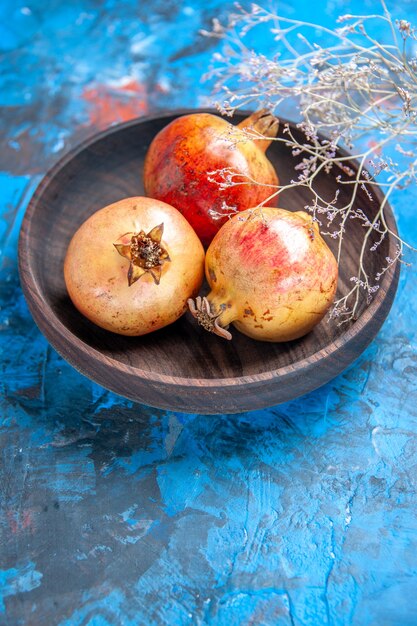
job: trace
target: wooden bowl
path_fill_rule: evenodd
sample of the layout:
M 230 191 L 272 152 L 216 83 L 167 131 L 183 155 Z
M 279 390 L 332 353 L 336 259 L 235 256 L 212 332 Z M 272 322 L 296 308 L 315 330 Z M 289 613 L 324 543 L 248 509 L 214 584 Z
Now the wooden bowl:
M 74 308 L 66 292 L 63 275 L 63 262 L 68 244 L 75 231 L 88 216 L 97 210 L 124 197 L 143 194 L 142 170 L 146 151 L 155 134 L 177 116 L 191 111 L 179 111 L 135 120 L 113 127 L 89 140 L 65 156 L 43 179 L 29 205 L 22 226 L 19 244 L 19 267 L 22 287 L 32 314 L 40 329 L 58 352 L 79 371 L 112 391 L 144 404 L 167 409 L 208 414 L 233 413 L 262 408 L 290 400 L 318 387 L 337 375 L 356 359 L 375 336 L 387 315 L 393 301 L 399 277 L 399 263 L 385 274 L 371 304 L 361 303 L 359 318 L 349 326 L 339 326 L 336 321 L 322 321 L 311 333 L 299 340 L 283 344 L 276 344 L 254 341 L 234 330 L 232 342 L 228 342 L 208 333 L 199 327 L 188 313 L 174 324 L 149 335 L 133 338 L 112 334 L 93 325 Z M 349 243 L 340 268 L 339 292 L 345 293 L 355 272 L 363 227 L 359 220 L 348 220 L 345 241 Z M 282 143 L 273 143 L 267 153 L 279 173 L 282 184 L 294 177 L 294 159 Z M 395 256 L 395 238 L 390 236 L 371 256 L 370 272 L 381 268 L 387 256 Z M 292 210 L 302 210 L 309 200 L 307 192 L 291 190 L 282 195 L 279 206 Z M 377 210 L 383 196 L 375 189 L 376 202 L 371 203 L 364 192 L 358 193 L 358 205 L 372 214 Z M 334 175 L 322 174 L 320 180 L 321 192 L 331 199 L 337 187 Z M 385 215 L 390 229 L 396 233 L 396 224 L 388 206 Z M 300 137 L 299 131 L 291 124 L 293 133 Z M 236 115 L 237 123 L 244 116 Z M 329 246 L 337 243 L 330 239 Z

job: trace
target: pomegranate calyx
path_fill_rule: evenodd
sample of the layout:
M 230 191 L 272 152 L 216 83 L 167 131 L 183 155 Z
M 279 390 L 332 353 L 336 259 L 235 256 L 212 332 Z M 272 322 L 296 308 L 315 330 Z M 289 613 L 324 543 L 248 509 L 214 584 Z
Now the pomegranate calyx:
M 266 109 L 262 109 L 252 114 L 237 125 L 242 130 L 247 130 L 248 134 L 254 143 L 264 152 L 267 150 L 272 140 L 277 137 L 279 126 L 279 119 Z
M 199 325 L 209 332 L 211 332 L 225 339 L 229 340 L 233 339 L 231 333 L 219 324 L 219 320 L 220 314 L 214 313 L 211 308 L 210 303 L 206 297 L 197 296 L 194 302 L 191 298 L 187 301 L 190 312 L 197 321 Z
M 130 236 L 130 243 L 117 243 L 113 244 L 119 254 L 130 261 L 127 277 L 129 286 L 133 284 L 146 273 L 149 272 L 154 280 L 155 284 L 159 284 L 161 276 L 163 263 L 170 260 L 167 250 L 161 244 L 164 225 L 163 223 L 150 230 L 147 234 L 142 230 L 137 233 L 126 233 L 123 237 Z

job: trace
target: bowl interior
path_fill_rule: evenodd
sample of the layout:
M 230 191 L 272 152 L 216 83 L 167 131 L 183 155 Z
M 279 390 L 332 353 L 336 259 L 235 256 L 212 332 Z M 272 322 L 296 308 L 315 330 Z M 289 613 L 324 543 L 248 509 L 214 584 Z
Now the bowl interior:
M 132 338 L 120 336 L 100 329 L 84 318 L 73 306 L 67 294 L 63 276 L 63 263 L 67 247 L 74 232 L 88 216 L 97 210 L 124 197 L 144 194 L 142 175 L 144 158 L 149 145 L 156 133 L 177 115 L 164 115 L 157 118 L 139 120 L 112 129 L 87 143 L 54 171 L 36 199 L 27 237 L 35 244 L 29 248 L 27 261 L 42 298 L 50 309 L 50 323 L 59 320 L 72 335 L 104 355 L 145 372 L 175 377 L 206 379 L 255 375 L 293 365 L 325 348 L 346 331 L 347 326 L 339 326 L 335 320 L 323 320 L 311 333 L 299 340 L 282 344 L 256 342 L 234 331 L 231 343 L 203 331 L 188 314 L 169 327 L 143 337 Z M 359 220 L 347 220 L 344 238 L 347 244 L 339 272 L 338 294 L 344 294 L 351 286 L 363 235 L 363 226 Z M 289 149 L 283 143 L 273 143 L 267 154 L 279 173 L 281 185 L 296 177 L 294 166 L 296 162 Z M 281 195 L 279 206 L 291 210 L 302 210 L 311 200 L 308 190 L 289 190 Z M 323 198 L 333 200 L 338 186 L 333 172 L 326 174 L 319 174 L 318 182 Z M 387 238 L 369 259 L 368 269 L 370 273 L 382 267 L 381 261 L 388 255 L 389 240 Z M 380 202 L 371 203 L 366 193 L 360 189 L 356 205 L 372 216 L 377 209 Z M 337 205 L 342 206 L 348 200 L 348 190 L 344 194 L 342 186 Z M 335 253 L 338 242 L 328 236 L 326 240 Z M 364 310 L 366 303 L 363 298 L 360 309 Z

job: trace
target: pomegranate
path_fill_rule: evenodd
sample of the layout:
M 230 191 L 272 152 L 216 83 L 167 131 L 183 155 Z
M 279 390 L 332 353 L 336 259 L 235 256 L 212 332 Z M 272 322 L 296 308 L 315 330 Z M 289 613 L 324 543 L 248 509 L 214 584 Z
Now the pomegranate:
M 277 190 L 278 178 L 273 166 L 264 154 L 277 132 L 279 123 L 273 115 L 264 111 L 255 113 L 236 126 L 218 116 L 205 113 L 197 113 L 179 117 L 162 129 L 153 140 L 147 152 L 144 167 L 144 184 L 146 194 L 175 206 L 188 220 L 206 248 L 230 214 L 264 203 Z M 234 185 L 225 184 L 224 174 L 233 176 Z M 250 138 L 259 135 L 263 138 Z
M 69 295 L 76 308 L 91 321 L 105 329 L 124 335 L 142 335 L 158 329 L 177 320 L 187 308 L 187 299 L 198 293 L 204 276 L 204 251 L 201 243 L 190 225 L 176 209 L 162 202 L 142 197 L 133 197 L 119 201 L 96 212 L 85 221 L 73 236 L 68 248 L 64 265 L 64 276 Z
M 231 218 L 216 235 L 206 253 L 206 276 L 212 292 L 205 298 L 189 299 L 189 307 L 193 315 L 204 328 L 226 339 L 232 339 L 227 327 L 231 323 L 242 333 L 258 340 L 280 342 L 296 339 L 306 334 L 322 319 L 332 302 L 336 289 L 338 271 L 336 259 L 320 234 L 316 223 L 305 211 L 291 212 L 281 209 L 265 207 L 246 211 Z

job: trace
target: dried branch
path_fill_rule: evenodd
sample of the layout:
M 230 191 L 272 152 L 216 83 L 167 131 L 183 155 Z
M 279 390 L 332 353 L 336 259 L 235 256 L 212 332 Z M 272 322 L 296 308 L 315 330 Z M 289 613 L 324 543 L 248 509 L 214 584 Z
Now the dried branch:
M 306 140 L 300 142 L 288 125 L 275 141 L 284 143 L 298 160 L 294 178 L 290 183 L 271 190 L 270 199 L 287 189 L 295 187 L 308 189 L 313 201 L 306 207 L 318 223 L 323 235 L 338 240 L 337 260 L 342 263 L 346 244 L 344 236 L 348 219 L 360 220 L 364 228 L 356 275 L 351 277 L 351 290 L 334 303 L 331 315 L 344 323 L 357 317 L 361 293 L 365 292 L 367 303 L 378 289 L 381 278 L 395 262 L 401 261 L 404 248 L 410 246 L 388 228 L 385 214 L 387 202 L 394 191 L 417 181 L 417 57 L 410 52 L 410 42 L 417 39 L 417 30 L 405 19 L 394 21 L 385 3 L 381 0 L 381 14 L 365 15 L 343 15 L 338 20 L 339 27 L 331 29 L 299 20 L 286 18 L 255 4 L 248 11 L 238 4 L 225 25 L 215 19 L 212 31 L 202 33 L 221 40 L 222 51 L 216 53 L 206 78 L 214 81 L 218 110 L 229 116 L 242 107 L 267 108 L 277 115 L 284 101 L 296 103 L 301 121 L 298 125 Z M 385 265 L 373 276 L 369 276 L 367 260 L 380 246 L 388 234 L 398 239 L 396 257 L 386 259 Z M 317 183 L 319 174 L 333 172 L 340 187 L 349 188 L 349 201 L 339 206 L 339 193 L 329 202 L 321 197 Z M 365 192 L 370 202 L 374 202 L 374 190 L 377 186 L 385 192 L 385 198 L 371 220 L 358 205 L 359 190 Z M 250 48 L 245 41 L 252 29 L 261 29 L 274 54 L 267 56 Z M 210 173 L 223 185 L 246 184 L 242 177 L 237 178 L 229 171 Z M 376 22 L 386 34 L 387 42 L 383 44 L 371 37 Z M 327 48 L 316 44 L 317 31 L 322 31 L 331 43 Z M 355 173 L 348 164 L 353 158 L 360 163 Z M 353 152 L 350 156 L 344 156 L 339 147 L 346 147 Z

